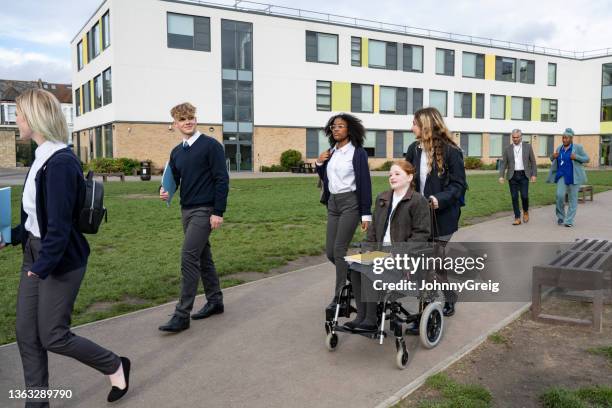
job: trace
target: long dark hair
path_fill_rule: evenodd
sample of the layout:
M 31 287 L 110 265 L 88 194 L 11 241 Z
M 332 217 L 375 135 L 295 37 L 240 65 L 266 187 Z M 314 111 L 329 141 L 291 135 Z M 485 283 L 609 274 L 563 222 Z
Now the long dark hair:
M 336 142 L 333 136 L 333 133 L 330 127 L 337 118 L 343 119 L 347 124 L 348 130 L 348 136 L 351 143 L 356 147 L 363 147 L 365 136 L 365 129 L 362 123 L 362 121 L 355 116 L 345 113 L 340 113 L 331 117 L 328 121 L 325 127 L 325 133 L 329 140 L 330 146 L 331 147 L 335 146 Z

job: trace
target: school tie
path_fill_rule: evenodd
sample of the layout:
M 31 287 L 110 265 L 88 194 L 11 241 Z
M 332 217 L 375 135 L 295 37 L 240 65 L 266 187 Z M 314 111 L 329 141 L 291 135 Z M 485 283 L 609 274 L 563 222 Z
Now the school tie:
M 184 150 L 188 150 L 190 146 L 189 145 L 187 141 L 184 141 L 183 144 L 183 148 Z

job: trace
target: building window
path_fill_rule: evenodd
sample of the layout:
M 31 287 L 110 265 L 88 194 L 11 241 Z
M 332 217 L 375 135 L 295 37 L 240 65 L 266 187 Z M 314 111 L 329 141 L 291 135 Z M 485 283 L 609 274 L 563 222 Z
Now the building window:
M 538 157 L 549 157 L 553 153 L 554 149 L 554 136 L 550 135 L 541 135 L 537 137 L 538 141 Z
M 516 59 L 506 57 L 496 56 L 495 79 L 501 81 L 516 82 Z
M 194 16 L 171 13 L 167 13 L 167 44 L 168 48 L 172 48 L 203 51 L 210 51 L 211 47 L 210 42 L 210 19 L 207 17 Z
M 410 131 L 395 131 L 393 137 L 393 158 L 403 158 L 408 148 L 416 139 L 414 133 Z
M 88 113 L 91 109 L 91 98 L 90 94 L 91 86 L 90 87 L 91 81 L 89 81 L 84 84 L 83 89 L 83 113 Z
M 113 157 L 113 137 L 112 124 L 108 124 L 103 127 L 104 139 L 104 157 L 111 158 Z
M 224 122 L 253 122 L 252 101 L 253 91 L 252 82 L 246 81 L 223 80 L 222 101 L 222 117 Z
M 503 149 L 505 145 L 504 142 L 505 136 L 509 135 L 504 135 L 497 133 L 489 135 L 489 157 L 501 157 L 503 153 Z
M 452 50 L 436 48 L 436 74 L 443 75 L 454 76 L 454 51 Z
M 111 103 L 112 101 L 112 86 L 111 73 L 111 69 L 109 66 L 109 68 L 105 70 L 102 74 L 103 80 L 103 104 L 106 105 Z
M 601 121 L 612 121 L 612 64 L 602 64 L 602 88 Z
M 81 97 L 80 99 L 81 93 L 81 88 L 77 88 L 75 91 L 75 96 L 74 96 L 76 115 L 77 117 L 81 115 Z
M 531 98 L 517 97 L 511 97 L 511 120 L 531 120 Z
M 306 31 L 306 62 L 312 62 L 338 64 L 338 35 L 334 34 L 322 33 Z
M 222 67 L 224 70 L 224 79 L 252 80 L 252 73 L 240 72 L 226 72 L 226 70 L 252 71 L 252 24 L 242 22 L 227 20 L 222 20 Z M 229 73 L 231 77 L 227 76 Z
M 104 153 L 103 148 L 104 145 L 102 135 L 102 128 L 103 127 L 99 126 L 94 129 L 95 154 L 95 158 L 100 158 L 104 157 Z
M 380 86 L 380 113 L 402 114 L 403 115 L 407 114 L 407 88 L 401 88 Z
M 556 86 L 557 72 L 557 64 L 555 63 L 548 63 L 548 86 Z
M 423 107 L 423 89 L 419 88 L 408 88 L 408 105 L 407 114 L 414 114 L 415 112 Z
M 373 40 L 369 40 L 368 45 L 368 65 L 372 68 L 380 68 L 392 70 L 397 70 L 397 43 Z
M 519 63 L 519 79 L 521 83 L 534 84 L 535 78 L 535 61 L 531 60 L 525 60 L 521 59 Z
M 429 106 L 434 107 L 440 112 L 442 116 L 447 117 L 447 91 L 437 90 L 430 90 L 429 97 Z
M 467 52 L 463 52 L 462 59 L 462 73 L 463 77 L 473 78 L 484 79 L 485 55 L 483 54 L 478 54 Z
M 99 75 L 94 78 L 93 83 L 94 81 L 94 105 L 93 109 L 96 109 L 102 106 L 102 96 L 103 92 L 102 83 L 102 75 Z
M 93 27 L 91 31 L 92 32 L 93 52 L 93 56 L 94 58 L 100 54 L 101 50 L 101 46 L 100 35 L 101 35 L 99 22 L 98 21 Z
M 351 37 L 351 65 L 354 66 L 361 66 L 362 64 L 361 58 L 362 48 L 362 39 L 359 37 Z
M 15 124 L 16 122 L 16 105 L 14 104 L 7 104 L 6 107 L 6 120 L 7 124 Z
M 351 111 L 354 112 L 373 113 L 373 85 L 351 84 Z
M 87 46 L 88 62 L 92 62 L 90 61 L 94 59 L 95 56 L 94 53 L 95 39 L 93 36 L 93 30 L 90 30 L 87 34 L 86 38 L 87 42 Z
M 459 92 L 455 92 L 454 105 L 454 117 L 459 118 L 472 118 L 472 94 L 470 93 Z
M 476 99 L 476 110 L 475 117 L 480 119 L 484 119 L 484 94 L 480 93 L 476 93 L 475 95 Z
M 316 105 L 318 111 L 331 111 L 331 81 L 316 81 Z
M 423 72 L 423 47 L 417 45 L 403 44 L 403 71 L 410 72 Z
M 375 131 L 366 131 L 366 134 L 363 146 L 367 153 L 368 157 L 382 158 L 386 158 L 386 131 L 382 130 Z
M 558 101 L 554 99 L 541 99 L 541 122 L 557 122 L 557 115 Z
M 329 139 L 325 133 L 323 129 L 310 128 L 306 130 L 306 158 L 318 158 L 320 154 L 330 148 Z
M 501 95 L 491 95 L 490 99 L 491 103 L 491 107 L 490 118 L 493 119 L 506 119 L 505 115 L 506 109 L 505 103 L 506 101 L 506 97 Z
M 103 15 L 102 20 L 102 46 L 104 50 L 110 46 L 110 16 L 108 11 Z
M 461 133 L 460 138 L 460 146 L 462 150 L 463 150 L 467 157 L 482 157 L 482 134 L 478 133 Z
M 77 65 L 79 72 L 83 67 L 83 43 L 84 42 L 80 41 L 79 42 L 77 45 Z

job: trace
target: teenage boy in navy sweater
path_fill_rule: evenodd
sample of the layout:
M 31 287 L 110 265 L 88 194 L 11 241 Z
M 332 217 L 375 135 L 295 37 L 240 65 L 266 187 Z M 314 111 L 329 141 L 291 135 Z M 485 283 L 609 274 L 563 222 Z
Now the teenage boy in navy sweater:
M 196 108 L 188 102 L 173 107 L 170 114 L 174 120 L 173 127 L 183 136 L 183 142 L 172 150 L 169 162 L 177 187 L 180 187 L 180 197 L 184 239 L 181 258 L 182 286 L 180 298 L 173 315 L 169 322 L 159 327 L 160 331 L 179 332 L 189 328 L 190 320 L 190 313 L 193 307 L 199 280 L 202 279 L 207 302 L 201 310 L 191 316 L 192 319 L 203 319 L 215 314 L 223 313 L 224 309 L 222 293 L 212 257 L 209 239 L 211 232 L 222 225 L 228 194 L 229 178 L 225 165 L 225 157 L 222 145 L 214 139 L 197 131 Z M 160 199 L 164 201 L 168 200 L 168 193 L 160 188 Z

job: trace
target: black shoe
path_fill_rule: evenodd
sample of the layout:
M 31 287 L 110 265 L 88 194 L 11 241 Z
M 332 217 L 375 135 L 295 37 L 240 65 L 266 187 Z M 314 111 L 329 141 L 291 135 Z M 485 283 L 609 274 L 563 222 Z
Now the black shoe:
M 107 397 L 107 402 L 114 402 L 118 400 L 124 396 L 127 392 L 129 388 L 129 379 L 131 364 L 130 360 L 126 357 L 120 357 L 124 374 L 126 386 L 123 390 L 113 385 Z
M 455 303 L 445 302 L 443 309 L 443 315 L 449 317 L 454 315 L 455 313 Z
M 344 323 L 344 327 L 350 330 L 354 330 L 362 321 L 362 320 L 357 318 L 357 319 Z
M 419 323 L 416 321 L 414 322 L 409 323 L 405 331 L 405 334 L 415 335 L 419 335 L 420 333 L 419 327 Z
M 187 329 L 190 327 L 190 320 L 186 317 L 182 317 L 175 315 L 173 315 L 169 322 L 159 327 L 159 330 L 162 331 L 177 333 Z
M 207 302 L 201 310 L 196 313 L 191 315 L 191 319 L 196 320 L 207 318 L 213 315 L 218 314 L 222 314 L 224 311 L 224 307 L 223 303 L 215 303 Z
M 378 328 L 378 326 L 374 324 L 369 324 L 361 322 L 355 326 L 352 330 L 355 332 L 376 332 Z

